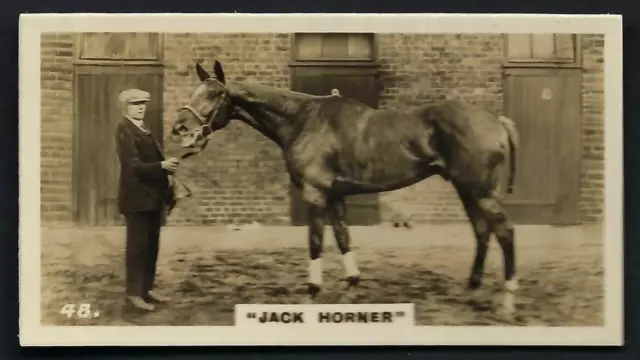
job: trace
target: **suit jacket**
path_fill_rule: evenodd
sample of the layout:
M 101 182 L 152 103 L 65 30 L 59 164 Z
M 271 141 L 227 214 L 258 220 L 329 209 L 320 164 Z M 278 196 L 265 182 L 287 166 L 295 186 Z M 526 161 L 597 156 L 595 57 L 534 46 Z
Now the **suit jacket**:
M 169 172 L 161 167 L 161 163 L 165 158 L 162 150 L 151 134 L 146 134 L 128 119 L 123 117 L 117 126 L 116 135 L 118 157 L 120 161 L 120 182 L 118 198 L 118 205 L 120 213 L 137 211 L 162 210 L 170 201 L 172 197 L 170 184 L 168 178 Z

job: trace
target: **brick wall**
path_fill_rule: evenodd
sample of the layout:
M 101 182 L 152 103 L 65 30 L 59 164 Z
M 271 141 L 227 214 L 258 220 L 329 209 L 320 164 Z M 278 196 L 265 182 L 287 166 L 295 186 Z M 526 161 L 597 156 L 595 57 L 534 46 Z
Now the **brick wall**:
M 583 58 L 582 117 L 582 135 L 581 139 L 582 147 L 581 195 L 580 200 L 581 217 L 584 222 L 592 222 L 601 220 L 603 214 L 604 188 L 604 79 L 603 74 L 604 58 L 603 54 L 604 46 L 604 35 L 582 35 Z
M 41 217 L 44 222 L 67 222 L 71 220 L 72 146 L 73 107 L 72 96 L 73 69 L 72 58 L 72 37 L 68 34 L 46 34 L 41 37 L 41 205 Z
M 218 134 L 202 155 L 184 161 L 181 168 L 182 178 L 196 193 L 196 197 L 180 204 L 170 221 L 171 224 L 221 224 L 235 222 L 259 221 L 265 224 L 289 224 L 288 180 L 279 148 L 253 129 L 236 120 Z M 381 107 L 398 107 L 418 101 L 447 97 L 460 98 L 486 106 L 489 110 L 500 113 L 502 109 L 501 63 L 503 55 L 503 38 L 498 34 L 452 35 L 420 35 L 380 34 L 379 55 L 382 65 L 382 82 Z M 164 79 L 165 137 L 169 134 L 168 126 L 174 118 L 176 109 L 185 103 L 198 82 L 194 67 L 195 60 L 202 62 L 207 70 L 212 71 L 212 60 L 219 58 L 229 79 L 257 82 L 283 88 L 290 88 L 288 61 L 290 41 L 288 34 L 166 34 L 164 41 L 165 74 Z M 54 34 L 42 37 L 42 208 L 44 221 L 68 221 L 71 217 L 71 170 L 72 90 L 71 36 Z M 584 62 L 582 139 L 583 147 L 583 163 L 581 175 L 581 213 L 583 221 L 598 221 L 602 216 L 603 176 L 603 102 L 602 63 L 603 37 L 594 35 L 583 36 L 583 58 Z M 383 221 L 390 221 L 400 216 L 416 222 L 460 221 L 466 218 L 454 189 L 437 176 L 407 188 L 381 195 Z M 174 154 L 176 150 L 167 139 L 165 145 L 169 154 Z
M 179 206 L 169 222 L 177 224 L 186 223 L 208 224 L 243 223 L 253 221 L 272 224 L 289 224 L 288 180 L 280 149 L 263 135 L 241 122 L 233 121 L 224 129 L 217 132 L 214 139 L 202 153 L 183 162 L 181 171 L 187 185 L 193 188 L 197 195 Z M 196 61 L 201 62 L 206 70 L 213 74 L 212 59 L 218 59 L 222 64 L 228 80 L 253 81 L 276 87 L 289 88 L 289 72 L 288 65 L 290 40 L 288 34 L 167 34 L 165 38 L 165 90 L 164 94 L 166 135 L 169 135 L 169 125 L 174 118 L 175 110 L 187 102 L 190 94 L 199 83 L 194 66 Z M 169 141 L 165 141 L 168 153 L 175 153 Z

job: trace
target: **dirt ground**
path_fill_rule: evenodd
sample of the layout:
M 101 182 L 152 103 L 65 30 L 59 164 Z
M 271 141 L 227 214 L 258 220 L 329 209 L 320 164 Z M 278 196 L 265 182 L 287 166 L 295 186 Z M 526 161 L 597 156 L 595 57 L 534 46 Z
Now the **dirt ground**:
M 603 324 L 603 270 L 601 228 L 597 226 L 569 227 L 521 226 L 516 229 L 516 263 L 521 285 L 516 297 L 518 317 L 509 323 L 496 314 L 502 298 L 498 292 L 502 282 L 502 255 L 495 239 L 491 243 L 487 260 L 483 288 L 470 294 L 464 291 L 476 247 L 469 225 L 464 224 L 418 226 L 411 230 L 386 227 L 351 227 L 352 241 L 363 278 L 360 288 L 345 296 L 344 271 L 330 228 L 325 229 L 324 287 L 316 303 L 386 303 L 411 302 L 415 303 L 416 325 L 505 325 L 582 326 Z M 42 246 L 42 319 L 44 324 L 79 325 L 233 325 L 234 305 L 240 303 L 307 303 L 306 286 L 308 262 L 306 227 L 270 227 L 241 231 L 231 231 L 223 227 L 163 227 L 156 285 L 159 290 L 173 297 L 173 301 L 150 314 L 123 317 L 124 287 L 124 227 L 86 229 L 43 229 Z M 84 319 L 68 318 L 59 312 L 65 303 L 90 304 L 93 316 Z

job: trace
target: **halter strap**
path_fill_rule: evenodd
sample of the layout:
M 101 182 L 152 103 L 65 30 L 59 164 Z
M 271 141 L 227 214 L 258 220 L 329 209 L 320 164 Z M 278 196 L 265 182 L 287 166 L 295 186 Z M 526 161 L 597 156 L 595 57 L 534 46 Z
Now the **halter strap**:
M 188 104 L 184 106 L 181 108 L 186 109 L 193 113 L 193 115 L 197 117 L 203 124 L 206 124 L 207 119 L 194 108 Z
M 200 128 L 201 134 L 207 139 L 213 132 L 212 126 L 212 122 L 218 114 L 220 110 L 220 106 L 216 107 L 214 111 L 207 115 L 200 114 L 197 110 L 188 104 L 182 107 L 182 108 L 190 111 L 193 115 L 197 117 L 202 124 Z M 220 101 L 223 102 L 228 99 L 224 92 L 220 97 Z

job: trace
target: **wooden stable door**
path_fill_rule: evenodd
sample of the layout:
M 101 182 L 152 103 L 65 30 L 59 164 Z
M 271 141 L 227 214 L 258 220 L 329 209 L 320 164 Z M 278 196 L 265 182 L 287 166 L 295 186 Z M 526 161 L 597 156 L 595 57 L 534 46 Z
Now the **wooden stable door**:
M 76 68 L 76 87 L 75 91 L 76 105 L 74 136 L 73 202 L 74 220 L 78 225 L 95 226 L 122 225 L 123 221 L 117 207 L 117 200 L 119 184 L 119 160 L 117 156 L 115 133 L 117 123 L 123 116 L 118 107 L 117 99 L 120 92 L 130 88 L 136 88 L 149 92 L 151 96 L 145 117 L 145 123 L 158 141 L 162 142 L 162 90 L 163 86 L 162 69 L 157 67 L 133 66 L 84 66 Z
M 581 74 L 579 69 L 538 68 L 513 68 L 506 71 L 505 86 L 505 115 L 515 120 L 520 136 L 520 147 L 516 155 L 517 169 L 514 193 L 506 197 L 505 203 L 511 216 L 516 223 L 539 224 L 573 224 L 579 221 L 579 201 L 581 90 Z
M 345 67 L 329 66 L 325 67 L 301 67 L 293 69 L 292 90 L 315 95 L 329 95 L 333 89 L 339 90 L 341 96 L 350 97 L 376 108 L 378 107 L 379 95 L 379 89 L 376 79 L 375 67 L 365 67 L 357 68 L 345 66 Z M 346 200 L 347 206 L 347 224 L 352 225 L 374 225 L 380 223 L 379 194 L 349 195 Z M 291 186 L 291 217 L 293 225 L 303 225 L 307 224 L 306 215 L 306 207 L 301 198 L 301 191 Z

